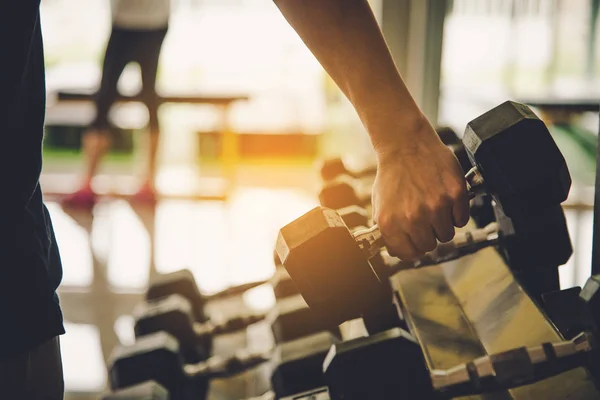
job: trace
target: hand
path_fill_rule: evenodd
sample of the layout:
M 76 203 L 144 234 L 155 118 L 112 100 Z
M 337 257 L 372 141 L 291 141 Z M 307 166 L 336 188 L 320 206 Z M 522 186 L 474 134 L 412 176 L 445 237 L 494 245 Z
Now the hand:
M 441 142 L 428 121 L 413 134 L 402 136 L 411 139 L 409 143 L 395 144 L 393 148 L 383 146 L 378 148 L 378 172 L 374 183 L 372 200 L 374 221 L 379 225 L 389 253 L 406 261 L 413 260 L 436 248 L 438 239 L 441 243 L 449 241 L 454 237 L 455 227 L 463 227 L 469 220 L 469 205 L 465 179 L 461 168 L 452 151 Z

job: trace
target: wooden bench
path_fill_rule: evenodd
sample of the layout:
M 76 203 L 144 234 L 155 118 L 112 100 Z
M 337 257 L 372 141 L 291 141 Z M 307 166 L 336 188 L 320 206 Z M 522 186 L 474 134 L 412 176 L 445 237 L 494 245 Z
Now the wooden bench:
M 250 98 L 245 95 L 227 95 L 223 96 L 194 93 L 160 93 L 157 100 L 160 105 L 168 103 L 174 104 L 209 105 L 218 107 L 221 141 L 220 152 L 221 150 L 220 162 L 222 167 L 224 179 L 229 183 L 225 186 L 230 188 L 235 174 L 235 168 L 239 159 L 239 151 L 238 136 L 231 127 L 230 116 L 233 104 L 240 101 L 245 101 Z M 89 103 L 94 101 L 95 90 L 58 90 L 48 94 L 48 113 L 47 124 L 50 125 L 55 118 L 61 123 L 65 124 L 65 115 L 60 115 L 56 118 L 52 116 L 53 108 L 58 110 L 61 104 Z M 115 103 L 123 103 L 142 102 L 141 95 L 127 95 L 119 94 Z M 205 196 L 201 194 L 197 196 L 188 196 L 192 198 L 211 199 L 222 199 L 227 198 L 228 188 L 226 194 L 219 195 L 212 192 Z M 69 114 L 68 118 L 74 118 L 80 123 L 87 116 Z M 113 193 L 109 197 L 122 197 Z
M 162 95 L 158 94 L 158 100 L 159 104 L 169 103 L 184 104 L 202 104 L 218 106 L 229 107 L 234 103 L 240 101 L 245 101 L 250 98 L 244 95 L 228 96 L 207 96 L 196 94 L 170 94 Z M 90 90 L 68 91 L 61 90 L 56 92 L 55 96 L 57 101 L 93 101 L 95 92 Z M 117 98 L 116 102 L 142 102 L 141 96 L 137 95 L 124 95 L 120 94 Z

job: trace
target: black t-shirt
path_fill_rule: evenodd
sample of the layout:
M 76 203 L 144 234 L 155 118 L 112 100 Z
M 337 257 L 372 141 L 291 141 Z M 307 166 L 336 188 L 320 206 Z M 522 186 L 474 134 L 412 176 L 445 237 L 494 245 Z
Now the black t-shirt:
M 43 48 L 39 17 L 39 0 L 19 0 L 2 3 L 0 16 L 0 133 L 0 358 L 23 352 L 55 336 L 64 333 L 63 322 L 56 291 L 62 277 L 62 267 L 49 213 L 43 203 L 39 180 L 42 164 L 42 146 L 45 109 L 45 77 Z

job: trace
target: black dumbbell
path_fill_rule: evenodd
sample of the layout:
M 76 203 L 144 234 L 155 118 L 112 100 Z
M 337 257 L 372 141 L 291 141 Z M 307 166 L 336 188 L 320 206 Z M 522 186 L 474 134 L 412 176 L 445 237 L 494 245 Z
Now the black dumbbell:
M 220 299 L 237 296 L 251 289 L 268 283 L 268 281 L 260 281 L 252 282 L 229 288 L 217 293 L 210 295 L 205 295 L 200 292 L 192 272 L 187 269 L 184 269 L 173 272 L 159 275 L 150 282 L 146 295 L 147 300 L 153 300 L 168 296 L 172 294 L 178 294 L 186 298 L 191 302 L 196 322 L 197 321 L 203 322 L 209 319 L 205 312 L 205 307 L 208 302 Z
M 334 209 L 340 209 L 354 205 L 362 207 L 366 207 L 370 206 L 371 200 L 372 181 L 358 180 L 347 175 L 341 175 L 333 179 L 325 182 L 321 188 L 318 196 L 320 204 L 326 207 Z
M 169 394 L 166 389 L 155 381 L 147 381 L 133 386 L 118 390 L 114 392 L 105 394 L 101 399 L 104 400 L 170 400 Z
M 300 294 L 294 296 L 279 300 L 273 309 L 268 314 L 267 319 L 270 324 L 272 333 L 276 343 L 283 343 L 287 342 L 322 331 L 328 331 L 332 335 L 341 339 L 341 333 L 339 328 L 339 324 L 332 320 L 326 315 L 321 313 L 317 310 L 309 307 Z
M 282 264 L 277 253 L 275 248 L 273 257 L 276 270 L 274 277 L 271 280 L 276 300 L 288 297 L 293 296 L 300 293 Z M 372 225 L 369 213 L 363 208 L 355 205 L 336 210 L 346 225 L 350 229 L 365 228 Z
M 328 333 L 320 333 L 279 345 L 272 350 L 254 353 L 241 351 L 233 357 L 213 357 L 201 363 L 193 364 L 184 364 L 180 354 L 177 340 L 165 332 L 159 332 L 142 338 L 130 346 L 120 346 L 114 352 L 110 366 L 110 379 L 111 389 L 115 390 L 127 387 L 149 380 L 157 381 L 168 390 L 172 400 L 205 399 L 210 379 L 227 377 L 241 373 L 269 361 L 273 364 L 272 375 L 272 387 L 278 398 L 282 397 L 323 384 L 322 363 L 331 345 L 338 341 Z
M 506 215 L 516 217 L 538 213 L 565 200 L 570 187 L 570 178 L 565 161 L 544 124 L 525 106 L 516 103 L 506 102 L 470 122 L 463 138 L 465 148 L 475 166 L 466 176 L 472 195 L 485 190 L 499 204 Z M 309 306 L 324 310 L 339 322 L 359 316 L 356 311 L 372 309 L 379 305 L 369 303 L 375 294 L 381 291 L 382 281 L 368 261 L 371 256 L 378 253 L 384 243 L 376 225 L 366 231 L 351 233 L 333 210 L 317 207 L 281 229 L 278 237 L 277 251 L 286 269 L 298 287 Z M 538 165 L 540 158 L 544 161 L 544 168 Z
M 341 175 L 347 175 L 356 178 L 361 178 L 367 176 L 374 175 L 377 171 L 377 166 L 374 164 L 366 167 L 360 170 L 355 170 L 347 166 L 343 159 L 339 157 L 333 157 L 335 158 L 330 158 L 323 161 L 319 169 L 320 169 L 321 178 L 325 181 L 333 180 Z
M 160 299 L 138 304 L 134 310 L 133 314 L 135 322 L 133 329 L 137 338 L 161 331 L 166 331 L 178 340 L 184 360 L 189 363 L 199 362 L 206 359 L 211 355 L 213 338 L 217 335 L 233 333 L 245 329 L 250 325 L 265 319 L 266 314 L 250 314 L 237 316 L 221 321 L 210 320 L 203 322 L 194 321 L 193 309 L 189 300 L 180 295 L 171 295 Z
M 502 244 L 498 249 L 517 279 L 532 298 L 540 305 L 543 293 L 560 290 L 558 267 L 565 264 L 571 256 L 573 251 L 564 211 L 560 204 L 552 207 L 546 207 L 528 215 L 521 215 L 509 218 L 504 214 L 502 209 L 492 204 L 500 230 L 503 234 Z
M 321 331 L 329 331 L 337 337 L 341 336 L 338 326 L 331 323 L 330 319 L 320 315 L 316 311 L 309 308 L 300 294 L 278 300 L 273 310 L 265 314 L 252 314 L 236 316 L 222 321 L 207 321 L 202 323 L 194 321 L 191 306 L 188 300 L 179 295 L 172 295 L 162 299 L 139 304 L 134 311 L 134 329 L 136 337 L 140 337 L 161 331 L 165 331 L 178 340 L 184 361 L 191 363 L 202 361 L 211 355 L 213 337 L 217 335 L 228 334 L 243 330 L 250 325 L 266 319 L 269 323 L 276 343 L 286 342 Z

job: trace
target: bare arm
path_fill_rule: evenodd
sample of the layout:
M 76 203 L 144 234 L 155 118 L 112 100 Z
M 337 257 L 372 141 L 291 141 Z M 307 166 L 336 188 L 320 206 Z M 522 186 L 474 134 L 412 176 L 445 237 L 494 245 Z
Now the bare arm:
M 438 240 L 443 242 L 451 240 L 454 235 L 454 226 L 464 226 L 469 218 L 468 201 L 462 171 L 455 157 L 443 144 L 413 99 L 396 68 L 367 0 L 274 0 L 282 13 L 325 69 L 352 103 L 369 134 L 378 158 L 378 172 L 373 188 L 373 214 L 387 243 L 389 252 L 404 259 L 411 259 L 435 248 Z
M 399 74 L 370 7 L 366 0 L 274 0 L 284 16 L 354 106 L 370 135 L 376 150 L 386 147 L 392 142 L 409 141 L 410 130 L 417 130 L 420 125 L 426 122 Z M 394 117 L 395 130 L 385 124 L 391 120 L 390 116 Z M 410 129 L 397 130 L 398 124 Z

